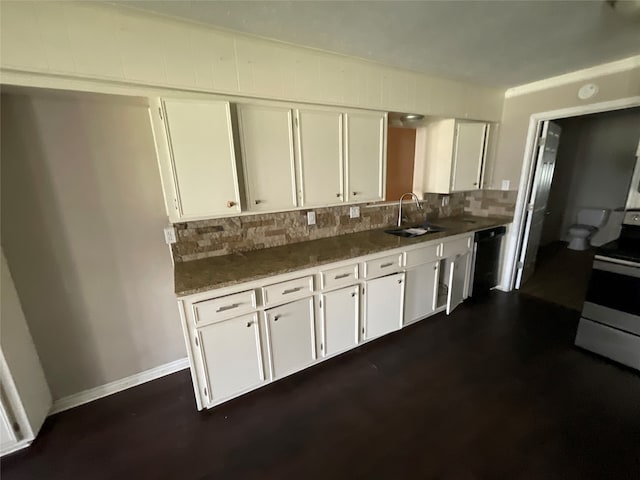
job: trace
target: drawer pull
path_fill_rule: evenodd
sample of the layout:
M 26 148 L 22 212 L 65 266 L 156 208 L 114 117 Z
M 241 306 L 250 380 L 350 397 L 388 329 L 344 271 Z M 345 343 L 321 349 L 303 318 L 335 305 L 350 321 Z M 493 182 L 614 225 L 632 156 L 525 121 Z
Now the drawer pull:
M 287 289 L 282 292 L 283 296 L 284 295 L 297 292 L 301 290 L 304 287 L 297 287 L 295 288 Z
M 336 280 L 349 277 L 352 274 L 348 273 L 344 273 L 346 274 L 337 275 L 333 278 Z
M 387 263 L 380 265 L 380 268 L 386 268 L 391 266 L 395 263 L 394 262 L 391 262 Z
M 230 305 L 224 306 L 219 307 L 216 311 L 216 313 L 218 313 L 233 309 L 237 308 L 241 305 L 239 304 L 234 304 Z

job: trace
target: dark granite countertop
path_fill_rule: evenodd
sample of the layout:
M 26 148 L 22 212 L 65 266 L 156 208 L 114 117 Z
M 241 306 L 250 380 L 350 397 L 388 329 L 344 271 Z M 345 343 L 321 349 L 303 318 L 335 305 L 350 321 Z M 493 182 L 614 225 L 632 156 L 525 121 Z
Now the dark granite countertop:
M 174 270 L 175 293 L 179 297 L 256 280 L 264 278 L 380 252 L 404 247 L 451 236 L 507 224 L 513 220 L 509 217 L 480 217 L 467 215 L 438 219 L 434 223 L 447 229 L 443 232 L 433 233 L 413 238 L 404 238 L 384 233 L 383 229 L 372 230 L 258 250 L 207 258 L 186 262 L 176 263 Z

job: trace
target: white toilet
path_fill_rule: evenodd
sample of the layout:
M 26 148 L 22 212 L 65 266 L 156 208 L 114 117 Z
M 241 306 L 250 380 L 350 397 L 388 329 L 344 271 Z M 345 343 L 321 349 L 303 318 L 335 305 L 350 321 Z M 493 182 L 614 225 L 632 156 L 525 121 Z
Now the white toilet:
M 601 227 L 607 223 L 610 214 L 610 210 L 604 209 L 585 208 L 578 211 L 577 218 L 577 223 L 569 227 L 569 249 L 581 251 L 586 250 L 590 247 L 590 239 Z

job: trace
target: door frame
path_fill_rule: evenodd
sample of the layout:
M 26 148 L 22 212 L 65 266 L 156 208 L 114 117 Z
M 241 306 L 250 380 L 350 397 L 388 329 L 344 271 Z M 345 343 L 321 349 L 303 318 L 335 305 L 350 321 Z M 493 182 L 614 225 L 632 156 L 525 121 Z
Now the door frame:
M 580 106 L 534 113 L 530 117 L 519 185 L 511 232 L 507 239 L 504 271 L 502 284 L 510 291 L 514 289 L 517 276 L 518 262 L 525 237 L 526 212 L 526 206 L 529 202 L 535 176 L 535 162 L 537 150 L 537 135 L 541 122 L 624 109 L 640 106 L 640 95 L 626 98 Z

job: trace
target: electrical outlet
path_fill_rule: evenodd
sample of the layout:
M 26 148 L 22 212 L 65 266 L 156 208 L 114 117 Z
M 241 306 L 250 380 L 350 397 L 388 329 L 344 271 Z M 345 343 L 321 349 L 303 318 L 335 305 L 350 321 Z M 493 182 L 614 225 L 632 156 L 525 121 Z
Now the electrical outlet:
M 167 245 L 170 245 L 176 243 L 176 235 L 175 228 L 172 226 L 168 227 L 165 227 L 164 230 L 165 241 Z
M 510 181 L 508 180 L 502 180 L 502 190 L 509 190 L 510 185 Z
M 353 206 L 351 207 L 350 208 L 350 218 L 359 218 L 360 216 L 360 207 L 358 206 Z
M 317 224 L 316 223 L 316 214 L 314 211 L 311 211 L 307 212 L 307 223 L 309 226 Z

